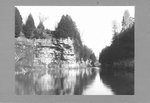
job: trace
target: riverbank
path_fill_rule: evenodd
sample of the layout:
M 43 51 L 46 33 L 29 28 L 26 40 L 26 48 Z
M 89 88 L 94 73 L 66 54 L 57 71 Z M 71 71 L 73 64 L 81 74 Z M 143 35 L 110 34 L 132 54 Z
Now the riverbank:
M 101 68 L 100 75 L 102 79 L 103 77 L 103 82 L 104 82 L 110 86 L 115 93 L 115 94 L 122 95 L 133 95 L 134 93 L 134 60 L 132 59 L 127 59 L 129 60 L 124 60 L 117 62 L 112 63 L 114 64 L 101 64 Z
M 132 81 L 134 81 L 134 60 L 132 59 L 126 59 L 128 60 L 124 60 L 117 62 L 115 62 L 111 64 L 101 64 L 101 71 L 108 74 L 113 74 L 113 75 L 128 79 Z
M 15 38 L 15 73 L 18 74 L 22 73 L 24 74 L 29 71 L 36 70 L 41 70 L 45 71 L 46 67 L 49 70 L 55 70 L 67 68 L 68 69 L 73 69 L 84 68 L 91 67 L 90 62 L 86 61 L 87 62 L 81 61 L 76 62 L 76 55 L 74 52 L 74 51 L 72 43 L 68 43 L 68 42 L 65 44 L 69 44 L 72 49 L 66 50 L 64 47 L 64 52 L 72 55 L 65 55 L 65 54 L 62 56 L 68 59 L 60 60 L 56 57 L 61 56 L 58 54 L 61 54 L 60 51 L 54 49 L 58 48 L 52 43 L 50 39 L 27 39 L 23 37 L 17 37 L 19 38 Z M 46 48 L 49 47 L 50 46 L 54 48 Z M 39 44 L 41 46 L 43 47 L 40 47 L 39 48 Z M 48 46 L 46 47 L 44 47 L 42 46 Z M 70 42 L 72 41 L 67 40 Z

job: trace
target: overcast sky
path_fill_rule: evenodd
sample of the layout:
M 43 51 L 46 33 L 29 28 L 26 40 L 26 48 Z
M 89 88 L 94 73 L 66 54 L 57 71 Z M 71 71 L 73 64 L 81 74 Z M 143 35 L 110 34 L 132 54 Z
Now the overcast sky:
M 73 20 L 76 24 L 76 25 L 79 30 L 83 44 L 87 45 L 90 49 L 91 48 L 97 57 L 99 56 L 99 54 L 103 48 L 110 45 L 112 37 L 113 32 L 112 31 L 112 27 L 113 21 L 116 21 L 120 26 L 121 27 L 122 18 L 125 10 L 128 10 L 130 14 L 131 17 L 134 17 L 134 6 L 16 6 L 19 10 L 23 19 L 23 22 L 25 22 L 30 12 L 32 14 L 36 27 L 39 23 L 39 16 L 48 18 L 44 21 L 44 25 L 46 29 L 47 28 L 51 30 L 54 30 L 61 18 L 61 16 L 66 14 L 70 15 Z

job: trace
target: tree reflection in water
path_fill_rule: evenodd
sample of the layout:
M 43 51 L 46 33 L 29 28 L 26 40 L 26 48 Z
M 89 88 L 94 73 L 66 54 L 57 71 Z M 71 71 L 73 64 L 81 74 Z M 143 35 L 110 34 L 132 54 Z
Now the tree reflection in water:
M 84 87 L 85 89 L 87 85 L 91 83 L 94 79 L 96 75 L 96 73 L 94 69 L 90 68 L 84 68 L 80 69 L 65 69 L 61 70 L 61 69 L 54 73 L 52 73 L 54 71 L 51 71 L 51 73 L 48 72 L 44 73 L 46 74 L 41 74 L 41 72 L 40 71 L 36 71 L 28 72 L 24 74 L 20 74 L 16 75 L 16 94 L 35 94 L 39 95 L 44 94 L 61 95 L 69 94 L 70 95 L 77 95 L 82 94 L 83 90 Z
M 90 67 L 70 68 L 59 68 L 56 63 L 53 66 L 53 62 L 50 62 L 51 57 L 49 57 L 49 49 L 46 49 L 44 48 L 39 50 L 36 56 L 31 56 L 36 53 L 26 53 L 29 54 L 33 54 L 31 55 L 29 55 L 17 62 L 16 61 L 15 68 L 15 90 L 16 94 L 21 95 L 27 94 L 40 95 L 92 95 L 90 94 L 98 95 L 113 94 L 110 88 L 105 85 L 104 84 L 99 76 L 99 71 L 94 68 Z M 47 53 L 46 54 L 40 53 L 38 53 L 43 51 Z
M 100 78 L 99 70 L 98 72 L 97 70 L 96 76 L 94 80 L 91 81 L 93 82 L 89 84 L 91 85 L 87 85 L 87 88 L 84 88 L 83 95 L 113 95 L 114 94 L 110 87 L 104 83 L 102 82 L 102 78 Z
M 133 73 L 131 73 L 127 75 L 123 75 L 119 73 L 120 74 L 115 74 L 114 72 L 110 72 L 106 71 L 108 72 L 104 71 L 101 71 L 100 73 L 100 77 L 104 83 L 105 84 L 111 88 L 113 92 L 117 95 L 133 95 L 134 93 L 134 78 L 128 75 L 133 75 Z
M 90 84 L 94 79 L 96 75 L 96 73 L 94 69 L 92 68 L 61 68 L 57 67 L 57 63 L 53 66 L 50 62 L 50 58 L 51 58 L 48 51 L 50 50 L 45 48 L 39 50 L 38 51 L 36 56 L 36 52 L 28 53 L 28 52 L 26 53 L 31 55 L 29 55 L 19 61 L 18 60 L 15 64 L 15 90 L 16 94 L 21 95 L 27 94 L 40 95 L 44 94 L 59 95 L 66 95 L 64 94 L 73 95 L 78 95 L 82 94 L 84 88 L 88 87 L 86 85 Z

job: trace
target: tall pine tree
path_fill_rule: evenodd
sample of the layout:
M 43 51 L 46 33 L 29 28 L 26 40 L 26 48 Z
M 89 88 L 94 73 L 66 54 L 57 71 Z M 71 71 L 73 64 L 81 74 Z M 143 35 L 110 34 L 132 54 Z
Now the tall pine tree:
M 124 30 L 128 28 L 129 27 L 130 15 L 128 10 L 127 9 L 124 13 L 122 23 L 122 30 Z
M 28 39 L 32 37 L 33 36 L 33 32 L 35 29 L 34 19 L 33 18 L 31 14 L 29 14 L 29 15 L 26 22 L 23 26 L 23 32 L 26 38 L 28 38 Z
M 22 18 L 18 9 L 15 7 L 15 37 L 19 37 L 19 35 L 22 30 Z
M 77 31 L 78 32 L 75 24 L 69 15 L 63 16 L 65 15 L 63 15 L 59 23 L 58 24 L 57 28 L 56 29 L 56 35 L 55 33 L 56 38 L 66 38 L 71 37 L 71 38 L 76 35 Z

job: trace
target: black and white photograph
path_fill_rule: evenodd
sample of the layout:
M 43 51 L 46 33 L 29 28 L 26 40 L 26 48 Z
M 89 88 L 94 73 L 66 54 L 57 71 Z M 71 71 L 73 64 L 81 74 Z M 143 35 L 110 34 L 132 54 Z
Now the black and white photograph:
M 23 6 L 15 5 L 14 8 L 14 26 L 14 35 L 14 59 L 15 63 L 14 72 L 14 83 L 15 81 L 14 91 L 16 95 L 134 95 L 135 85 L 134 81 L 135 67 L 135 38 L 134 34 L 135 28 L 135 6 Z

